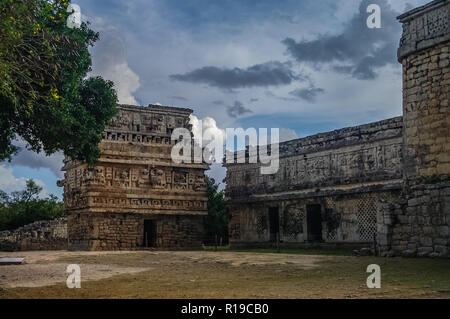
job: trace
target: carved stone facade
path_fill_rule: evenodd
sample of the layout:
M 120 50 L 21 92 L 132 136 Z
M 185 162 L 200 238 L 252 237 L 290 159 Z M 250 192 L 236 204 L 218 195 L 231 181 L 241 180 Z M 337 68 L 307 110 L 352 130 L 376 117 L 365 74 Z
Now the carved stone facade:
M 65 180 L 60 182 L 60 186 L 64 186 L 64 199 L 65 207 L 68 212 L 68 230 L 69 250 L 90 250 L 139 249 L 145 247 L 167 248 L 200 247 L 203 233 L 203 217 L 207 212 L 207 201 L 204 171 L 208 169 L 208 164 L 175 164 L 171 158 L 171 151 L 175 141 L 170 141 L 174 128 L 186 128 L 190 130 L 189 117 L 193 110 L 153 105 L 142 107 L 120 105 L 118 113 L 104 132 L 100 147 L 102 154 L 97 164 L 91 168 L 87 164 L 70 161 L 65 161 Z
M 235 246 L 261 245 L 275 241 L 277 232 L 282 243 L 326 242 L 331 243 L 372 243 L 376 233 L 377 221 L 377 207 L 379 200 L 391 200 L 400 194 L 402 183 L 402 118 L 398 117 L 379 122 L 348 128 L 291 141 L 280 144 L 280 168 L 275 175 L 261 175 L 260 164 L 227 164 L 226 195 L 230 203 L 231 222 L 230 227 L 230 243 Z M 320 218 L 314 219 L 313 214 Z
M 259 174 L 259 164 L 227 164 L 227 186 L 226 193 L 231 212 L 230 241 L 233 246 L 263 245 L 279 239 L 282 243 L 324 242 L 331 243 L 376 243 L 378 252 L 384 255 L 429 256 L 450 256 L 450 2 L 446 0 L 438 0 L 403 14 L 398 18 L 403 25 L 403 34 L 398 52 L 399 60 L 403 66 L 403 117 L 317 135 L 280 144 L 280 169 L 276 175 L 263 175 Z

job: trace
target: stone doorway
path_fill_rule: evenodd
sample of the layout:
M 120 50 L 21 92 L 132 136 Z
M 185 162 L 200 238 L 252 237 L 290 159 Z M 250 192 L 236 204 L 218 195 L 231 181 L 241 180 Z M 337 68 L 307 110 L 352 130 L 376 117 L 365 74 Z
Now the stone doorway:
M 270 207 L 269 210 L 269 223 L 270 241 L 272 242 L 276 242 L 277 238 L 277 234 L 279 233 L 279 211 L 278 207 Z
M 308 205 L 306 206 L 307 216 L 307 225 L 308 241 L 311 242 L 320 242 L 323 240 L 322 237 L 322 226 L 321 205 L 319 204 L 314 204 L 312 205 Z
M 156 235 L 157 229 L 155 220 L 144 220 L 144 228 L 143 243 L 143 247 L 149 248 L 152 247 L 156 247 Z

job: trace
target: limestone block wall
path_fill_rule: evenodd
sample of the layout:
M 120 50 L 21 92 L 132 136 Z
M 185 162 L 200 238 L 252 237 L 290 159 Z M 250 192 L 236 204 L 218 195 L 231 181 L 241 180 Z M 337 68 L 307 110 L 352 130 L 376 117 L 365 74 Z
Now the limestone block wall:
M 405 145 L 404 165 L 406 178 L 425 177 L 444 174 L 450 174 L 450 108 L 449 104 L 450 94 L 450 41 L 426 50 L 412 54 L 402 60 L 403 68 L 403 78 Z
M 404 153 L 403 160 L 404 171 L 403 194 L 399 200 L 384 207 L 379 224 L 380 244 L 383 254 L 400 254 L 408 256 L 433 256 L 450 257 L 450 190 L 450 109 L 449 105 L 450 91 L 450 0 L 438 0 L 400 15 L 399 19 L 403 26 L 403 33 L 398 54 L 399 60 L 403 66 Z
M 195 248 L 201 247 L 203 232 L 203 216 L 166 215 L 144 214 L 100 213 L 86 213 L 72 214 L 68 217 L 69 245 L 69 250 L 136 250 L 144 248 L 144 220 L 153 220 L 156 224 L 156 248 L 160 249 Z
M 38 221 L 24 226 L 12 231 L 6 231 L 0 232 L 0 250 L 7 251 L 30 250 L 66 250 L 68 246 L 67 235 L 67 219 L 64 217 L 58 219 L 47 221 Z
M 400 190 L 335 195 L 329 196 L 299 198 L 267 202 L 258 202 L 235 205 L 230 206 L 231 221 L 230 226 L 230 242 L 232 246 L 243 244 L 269 242 L 271 239 L 269 210 L 275 207 L 279 210 L 279 225 L 280 239 L 281 243 L 300 244 L 308 242 L 307 204 L 320 205 L 321 209 L 320 214 L 322 233 L 322 242 L 329 243 L 373 243 L 374 238 L 377 234 L 377 222 L 379 206 L 378 202 L 391 202 L 398 198 Z
M 450 175 L 450 108 L 449 104 L 450 90 L 450 2 L 446 0 L 438 0 L 412 10 L 398 17 L 403 26 L 403 32 L 398 53 L 398 58 L 403 67 L 404 159 L 404 169 L 406 180 L 443 175 Z
M 450 257 L 450 181 L 443 181 L 432 184 L 427 184 L 419 183 L 415 185 L 411 185 L 408 190 L 408 195 L 403 195 L 400 200 L 392 202 L 387 202 L 383 203 L 378 216 L 378 242 L 382 255 L 394 255 L 413 256 Z
M 355 185 L 359 188 L 363 183 L 374 184 L 401 180 L 403 175 L 402 168 L 402 142 L 403 125 L 401 116 L 382 121 L 320 134 L 279 144 L 280 162 L 278 173 L 270 175 L 261 175 L 260 170 L 261 163 L 253 164 L 223 164 L 227 169 L 226 183 L 226 197 L 233 202 L 241 200 L 245 201 L 260 196 L 270 196 L 283 192 L 310 191 L 314 192 L 318 189 L 330 189 L 347 185 Z
M 226 197 L 229 203 L 232 218 L 230 224 L 230 241 L 232 245 L 243 245 L 253 243 L 273 242 L 274 237 L 270 232 L 270 208 L 278 208 L 280 240 L 284 243 L 302 243 L 314 241 L 308 233 L 307 205 L 320 205 L 321 241 L 328 243 L 372 243 L 377 230 L 377 201 L 398 198 L 403 177 L 402 162 L 403 121 L 400 117 L 320 134 L 280 144 L 280 166 L 278 172 L 272 175 L 261 175 L 260 164 L 225 164 L 227 171 Z
M 105 129 L 100 147 L 102 154 L 97 163 L 92 166 L 66 159 L 64 168 L 66 177 L 58 184 L 64 187 L 64 204 L 69 216 L 69 250 L 99 250 L 136 249 L 142 247 L 145 219 L 154 219 L 158 226 L 157 248 L 201 246 L 200 234 L 203 230 L 203 218 L 198 217 L 207 215 L 207 204 L 206 187 L 204 171 L 210 167 L 205 163 L 175 163 L 171 157 L 171 151 L 177 140 L 171 140 L 173 130 L 179 128 L 192 129 L 188 119 L 193 110 L 188 109 L 151 105 L 147 107 L 124 105 L 118 105 L 119 112 Z

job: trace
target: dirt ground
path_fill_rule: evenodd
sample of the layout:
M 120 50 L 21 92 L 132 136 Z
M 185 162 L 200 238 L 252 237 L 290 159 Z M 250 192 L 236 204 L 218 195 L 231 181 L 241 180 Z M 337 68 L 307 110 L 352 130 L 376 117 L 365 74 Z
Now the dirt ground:
M 28 287 L 42 287 L 57 284 L 66 281 L 68 275 L 65 271 L 68 264 L 59 262 L 61 258 L 85 259 L 91 261 L 88 257 L 106 256 L 118 258 L 123 256 L 125 263 L 128 255 L 138 254 L 138 256 L 146 259 L 146 267 L 134 267 L 111 264 L 79 263 L 85 281 L 103 279 L 122 274 L 132 274 L 152 270 L 152 265 L 159 266 L 163 263 L 168 268 L 174 264 L 184 263 L 192 265 L 198 263 L 203 264 L 207 263 L 226 264 L 237 267 L 243 265 L 281 265 L 292 264 L 304 269 L 309 269 L 317 266 L 317 261 L 326 258 L 322 256 L 300 256 L 284 254 L 275 259 L 268 254 L 222 253 L 207 252 L 203 251 L 187 252 L 79 252 L 53 251 L 31 251 L 18 253 L 2 253 L 0 257 L 20 257 L 25 259 L 23 265 L 5 265 L 0 267 L 0 287 L 5 288 Z
M 0 298 L 450 298 L 450 260 L 413 259 L 337 256 L 320 256 L 296 254 L 282 254 L 224 251 L 220 252 L 200 251 L 167 252 L 163 251 L 119 252 L 98 252 L 37 251 L 33 252 L 0 253 L 0 257 L 25 257 L 25 262 L 21 265 L 8 265 L 0 266 Z M 382 289 L 368 289 L 366 285 L 366 269 L 368 264 L 380 264 L 382 271 Z M 81 289 L 69 289 L 66 285 L 66 267 L 70 264 L 78 264 L 81 269 Z

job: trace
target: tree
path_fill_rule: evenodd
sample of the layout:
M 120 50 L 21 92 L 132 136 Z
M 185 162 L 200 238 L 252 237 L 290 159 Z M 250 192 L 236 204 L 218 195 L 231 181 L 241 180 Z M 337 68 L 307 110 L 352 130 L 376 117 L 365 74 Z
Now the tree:
M 44 199 L 38 197 L 42 190 L 42 187 L 38 185 L 31 179 L 26 182 L 25 190 L 13 192 L 9 195 L 1 189 L 0 192 L 0 231 L 5 230 L 12 230 L 30 223 L 41 220 L 49 220 L 64 216 L 63 203 L 59 202 L 56 196 L 52 195 Z
M 111 82 L 98 77 L 86 79 L 86 75 L 91 69 L 91 58 L 88 49 L 98 39 L 98 35 L 84 23 L 78 28 L 69 28 L 66 22 L 71 12 L 66 11 L 71 0 L 0 0 L 0 160 L 10 159 L 18 149 L 12 142 L 18 135 L 27 142 L 31 150 L 38 152 L 43 151 L 48 155 L 60 150 L 73 159 L 93 163 L 101 156 L 98 146 L 105 127 L 117 111 L 116 107 L 117 97 Z
M 206 182 L 208 202 L 208 214 L 205 220 L 205 244 L 212 244 L 216 243 L 216 237 L 219 241 L 221 237 L 224 243 L 228 243 L 228 228 L 229 216 L 224 197 L 225 197 L 224 191 L 219 191 L 219 184 L 215 182 L 213 178 L 206 177 Z
M 36 184 L 34 180 L 30 179 L 26 181 L 26 187 L 24 190 L 20 191 L 12 192 L 11 195 L 16 202 L 19 201 L 23 201 L 24 203 L 28 203 L 33 200 L 36 200 L 39 195 L 43 189 L 44 188 Z

